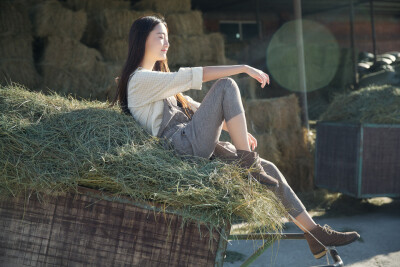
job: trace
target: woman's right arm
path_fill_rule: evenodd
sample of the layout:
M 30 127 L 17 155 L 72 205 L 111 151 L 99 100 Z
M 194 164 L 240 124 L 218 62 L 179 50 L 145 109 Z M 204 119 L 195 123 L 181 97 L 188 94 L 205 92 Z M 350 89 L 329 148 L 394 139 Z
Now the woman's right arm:
M 247 65 L 225 65 L 221 66 L 203 66 L 203 82 L 205 82 L 241 73 L 246 73 L 250 76 L 257 80 L 263 85 L 260 86 L 264 87 L 267 82 L 269 85 L 269 76 L 262 71 L 254 68 Z

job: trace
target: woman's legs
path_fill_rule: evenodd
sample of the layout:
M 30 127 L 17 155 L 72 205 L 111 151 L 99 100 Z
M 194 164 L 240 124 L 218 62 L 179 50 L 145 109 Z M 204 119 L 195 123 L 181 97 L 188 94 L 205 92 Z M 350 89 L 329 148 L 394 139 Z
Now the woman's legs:
M 244 139 L 246 141 L 242 142 L 238 141 L 240 147 L 244 142 L 248 147 L 246 122 L 244 116 L 244 110 L 240 95 L 240 91 L 235 81 L 232 78 L 226 77 L 217 80 L 209 90 L 192 118 L 185 127 L 185 132 L 191 142 L 194 156 L 198 156 L 206 158 L 210 158 L 219 139 L 222 129 L 223 120 L 225 119 L 227 126 L 232 128 L 233 136 L 236 140 Z M 244 133 L 246 133 L 246 138 L 243 138 Z
M 304 232 L 310 231 L 316 227 L 317 225 L 306 210 L 305 210 L 298 215 L 293 222 Z
M 247 126 L 246 122 L 245 115 L 244 113 L 241 113 L 236 116 L 232 118 L 228 121 L 226 121 L 226 123 L 232 142 L 237 149 L 250 151 L 250 148 L 247 136 Z

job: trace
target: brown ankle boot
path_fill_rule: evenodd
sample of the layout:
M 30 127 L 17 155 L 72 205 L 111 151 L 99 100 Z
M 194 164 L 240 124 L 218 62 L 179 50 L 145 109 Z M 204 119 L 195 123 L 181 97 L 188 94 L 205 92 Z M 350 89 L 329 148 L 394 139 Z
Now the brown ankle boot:
M 237 153 L 239 161 L 239 165 L 243 168 L 249 169 L 250 167 L 255 170 L 250 172 L 251 175 L 258 181 L 262 184 L 269 186 L 278 187 L 279 185 L 278 180 L 272 177 L 265 172 L 261 164 L 261 161 L 257 152 L 253 151 L 251 151 L 241 150 L 237 149 Z
M 327 251 L 325 247 L 332 246 L 341 246 L 349 244 L 361 237 L 356 231 L 348 232 L 339 232 L 335 231 L 327 225 L 322 226 L 317 223 L 317 227 L 316 227 L 310 231 L 311 235 L 307 232 L 304 234 L 309 246 L 312 253 L 316 259 L 323 257 Z M 317 239 L 323 244 L 321 244 L 315 239 Z

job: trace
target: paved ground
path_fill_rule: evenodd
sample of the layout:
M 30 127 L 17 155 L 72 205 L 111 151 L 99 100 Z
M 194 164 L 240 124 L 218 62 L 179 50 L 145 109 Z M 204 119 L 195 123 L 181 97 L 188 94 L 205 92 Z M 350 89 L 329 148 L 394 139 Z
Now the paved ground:
M 335 230 L 355 230 L 359 232 L 362 238 L 362 241 L 357 241 L 349 245 L 337 248 L 345 266 L 358 267 L 375 267 L 380 266 L 391 267 L 400 267 L 400 215 L 398 210 L 392 212 L 375 212 L 352 216 L 345 216 L 333 218 L 315 218 L 315 221 L 321 225 L 328 224 Z M 295 267 L 322 265 L 326 263 L 326 257 L 316 260 L 312 255 L 305 240 L 281 240 L 280 242 L 276 242 L 273 247 L 265 251 L 251 266 L 297 266 Z M 227 248 L 229 255 L 224 265 L 226 267 L 240 266 L 240 261 L 236 261 L 232 263 L 227 262 L 228 259 L 234 260 L 241 257 L 243 253 L 246 258 L 251 255 L 259 244 L 259 241 L 232 241 Z M 290 223 L 288 229 L 284 232 L 298 232 L 298 228 L 294 224 Z

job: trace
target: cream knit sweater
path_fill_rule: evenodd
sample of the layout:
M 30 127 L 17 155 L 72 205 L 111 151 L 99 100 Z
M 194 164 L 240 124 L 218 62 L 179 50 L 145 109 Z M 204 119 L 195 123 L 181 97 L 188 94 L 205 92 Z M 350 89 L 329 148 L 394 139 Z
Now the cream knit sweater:
M 168 98 L 177 105 L 174 95 L 192 89 L 202 90 L 203 77 L 203 67 L 181 67 L 177 72 L 170 72 L 152 71 L 138 67 L 130 76 L 128 83 L 128 96 L 127 94 L 128 107 L 135 120 L 139 122 L 146 130 L 154 136 L 157 135 L 163 116 L 163 99 Z M 201 104 L 193 100 L 190 96 L 184 95 L 193 111 L 196 111 Z

